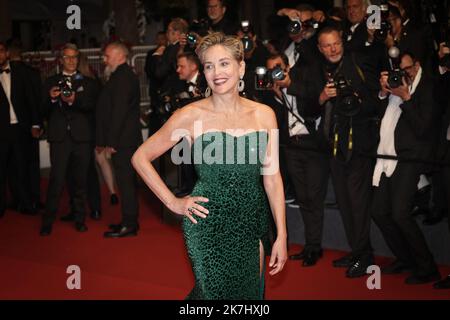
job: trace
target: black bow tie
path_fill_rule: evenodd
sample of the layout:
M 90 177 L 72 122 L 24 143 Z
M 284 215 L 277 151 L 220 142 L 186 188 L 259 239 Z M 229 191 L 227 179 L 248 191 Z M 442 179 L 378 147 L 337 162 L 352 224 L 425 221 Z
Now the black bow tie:
M 11 71 L 9 68 L 8 69 L 4 69 L 0 70 L 0 73 L 1 75 L 4 71 L 6 74 L 9 74 Z

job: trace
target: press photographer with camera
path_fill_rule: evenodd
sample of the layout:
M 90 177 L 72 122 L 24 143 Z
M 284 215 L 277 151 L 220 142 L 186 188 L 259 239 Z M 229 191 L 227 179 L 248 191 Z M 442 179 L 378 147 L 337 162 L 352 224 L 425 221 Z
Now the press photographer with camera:
M 79 60 L 79 52 L 76 46 L 72 44 L 66 44 L 61 51 L 60 61 L 62 68 L 62 72 L 47 79 L 44 85 L 44 92 L 42 105 L 42 111 L 48 122 L 48 141 L 50 145 L 50 155 L 51 167 L 49 184 L 47 193 L 46 210 L 42 218 L 41 236 L 51 235 L 53 223 L 58 209 L 59 202 L 69 169 L 73 175 L 73 204 L 72 208 L 75 216 L 75 227 L 77 231 L 82 232 L 88 231 L 85 222 L 85 214 L 86 192 L 88 168 L 92 150 L 91 145 L 94 136 L 91 126 L 91 118 L 94 112 L 98 93 L 95 81 L 85 77 L 77 71 Z
M 295 9 L 287 8 L 282 8 L 277 12 L 277 16 L 290 18 L 286 22 L 286 33 L 283 41 L 282 42 L 282 47 L 289 60 L 289 66 L 292 68 L 300 58 L 310 62 L 314 61 L 319 53 L 316 45 L 317 41 L 316 32 L 320 25 L 316 18 L 318 19 L 322 16 L 321 11 L 316 11 L 311 5 L 305 4 L 299 4 Z
M 227 7 L 226 0 L 207 0 L 207 13 L 209 20 L 209 29 L 213 32 L 221 32 L 227 35 L 235 35 L 239 27 L 235 22 L 230 20 L 226 16 Z
M 321 67 L 321 72 L 310 76 L 311 81 L 316 81 L 322 92 L 318 94 L 318 100 L 323 110 L 321 125 L 320 129 L 328 142 L 333 155 L 330 164 L 332 178 L 337 201 L 348 241 L 351 248 L 351 253 L 333 262 L 334 267 L 347 267 L 346 275 L 351 278 L 365 275 L 368 266 L 373 265 L 373 255 L 370 243 L 370 213 L 369 208 L 371 196 L 371 180 L 373 172 L 373 160 L 363 154 L 374 154 L 376 144 L 377 120 L 380 107 L 377 98 L 379 87 L 377 76 L 362 68 L 365 64 L 364 60 L 369 58 L 345 50 L 343 40 L 340 31 L 333 27 L 325 27 L 319 33 L 318 47 L 324 58 Z
M 447 164 L 447 166 L 443 167 L 442 170 L 444 182 L 444 191 L 442 195 L 442 199 L 443 201 L 442 206 L 446 206 L 448 217 L 448 226 L 450 232 L 450 99 L 447 93 L 440 96 L 444 99 L 443 103 L 446 109 L 443 119 L 444 127 L 441 138 L 441 152 L 442 158 L 439 159 Z M 450 49 L 448 43 L 441 43 L 439 52 L 440 64 L 440 83 L 442 92 L 449 92 L 450 88 L 450 67 L 449 63 L 450 57 Z M 450 289 L 450 275 L 449 275 L 433 285 L 435 289 Z
M 245 74 L 243 80 L 245 85 L 240 94 L 251 100 L 258 101 L 262 100 L 260 93 L 256 89 L 254 83 L 254 77 L 256 68 L 265 65 L 266 61 L 270 54 L 268 50 L 258 38 L 252 26 L 248 20 L 241 21 L 241 28 L 238 30 L 237 35 L 243 43 L 244 48 Z
M 322 242 L 324 203 L 327 190 L 329 170 L 328 158 L 321 146 L 317 132 L 318 119 L 320 115 L 316 96 L 307 85 L 307 78 L 311 73 L 312 69 L 305 66 L 298 69 L 298 73 L 291 73 L 288 60 L 285 54 L 277 54 L 269 57 L 266 64 L 269 84 L 265 86 L 270 88 L 271 95 L 265 102 L 275 110 L 280 128 L 280 149 L 281 169 L 285 177 L 293 185 L 296 200 L 300 207 L 305 227 L 305 246 L 303 251 L 290 257 L 293 260 L 301 260 L 304 267 L 314 266 L 322 256 Z M 298 90 L 298 95 L 291 95 L 287 89 L 294 85 Z M 297 78 L 291 80 L 293 74 Z
M 423 172 L 424 163 L 417 161 L 404 161 L 408 160 L 428 160 L 432 157 L 433 127 L 436 117 L 436 108 L 435 93 L 432 79 L 424 73 L 419 60 L 412 53 L 403 53 L 400 58 L 400 69 L 405 72 L 402 77 L 402 85 L 395 88 L 389 86 L 387 72 L 382 72 L 380 80 L 381 89 L 379 97 L 384 100 L 386 109 L 381 123 L 379 144 L 377 154 L 397 157 L 401 160 L 377 159 L 373 177 L 374 192 L 373 197 L 372 217 L 380 229 L 389 247 L 398 260 L 383 269 L 383 273 L 394 274 L 412 271 L 412 275 L 406 278 L 405 284 L 420 284 L 436 281 L 440 279 L 438 268 L 414 217 L 411 216 L 411 206 L 420 176 Z

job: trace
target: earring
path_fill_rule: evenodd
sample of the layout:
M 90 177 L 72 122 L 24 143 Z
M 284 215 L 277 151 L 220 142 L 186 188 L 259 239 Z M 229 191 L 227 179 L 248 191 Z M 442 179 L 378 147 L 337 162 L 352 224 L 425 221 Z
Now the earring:
M 208 86 L 204 94 L 205 98 L 207 98 L 211 96 L 211 88 Z
M 245 88 L 245 83 L 242 78 L 241 78 L 238 85 L 238 90 L 239 92 L 243 92 Z

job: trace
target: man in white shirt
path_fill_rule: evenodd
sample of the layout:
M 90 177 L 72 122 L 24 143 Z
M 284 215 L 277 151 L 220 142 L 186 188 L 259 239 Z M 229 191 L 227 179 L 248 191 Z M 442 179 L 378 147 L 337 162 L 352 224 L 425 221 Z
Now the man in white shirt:
M 0 42 L 0 218 L 4 214 L 6 207 L 6 189 L 7 177 L 11 170 L 13 170 L 13 176 L 16 180 L 14 184 L 17 188 L 18 204 L 18 210 L 25 214 L 35 214 L 36 212 L 32 208 L 28 176 L 28 153 L 30 142 L 32 136 L 39 136 L 40 132 L 39 127 L 32 127 L 38 123 L 37 101 L 34 101 L 32 88 L 28 82 L 26 70 L 16 65 L 12 66 L 9 62 L 9 52 L 6 44 Z

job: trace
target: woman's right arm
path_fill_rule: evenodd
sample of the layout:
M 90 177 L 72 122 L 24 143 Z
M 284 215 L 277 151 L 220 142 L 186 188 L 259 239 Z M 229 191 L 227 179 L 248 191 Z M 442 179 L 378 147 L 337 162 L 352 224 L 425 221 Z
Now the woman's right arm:
M 163 203 L 167 207 L 172 211 L 181 215 L 186 215 L 193 223 L 197 223 L 190 213 L 192 213 L 200 217 L 205 218 L 209 211 L 196 202 L 207 202 L 208 199 L 201 197 L 193 197 L 177 198 L 166 185 L 157 172 L 151 162 L 162 155 L 179 142 L 183 135 L 187 135 L 190 131 L 189 129 L 193 122 L 193 115 L 196 112 L 190 107 L 185 107 L 175 112 L 163 126 L 142 145 L 138 149 L 132 157 L 132 164 L 137 172 L 146 184 L 152 191 Z

